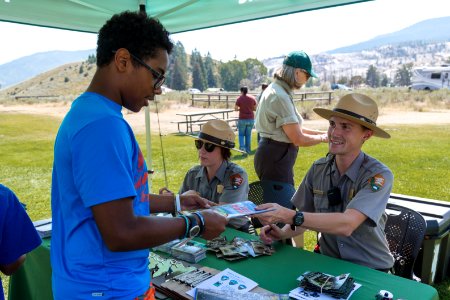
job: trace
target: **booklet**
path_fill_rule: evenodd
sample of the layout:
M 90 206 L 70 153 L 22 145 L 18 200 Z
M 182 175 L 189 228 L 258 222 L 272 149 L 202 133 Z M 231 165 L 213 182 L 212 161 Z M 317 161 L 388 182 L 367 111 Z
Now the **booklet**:
M 245 201 L 241 202 L 233 203 L 221 205 L 211 207 L 211 209 L 215 211 L 220 214 L 224 215 L 228 220 L 233 218 L 246 216 L 263 213 L 275 210 L 276 209 L 255 210 L 256 206 L 253 202 L 249 201 Z
M 196 288 L 218 291 L 234 291 L 247 292 L 255 288 L 258 284 L 246 277 L 227 268 L 221 272 L 206 280 L 202 282 L 194 288 L 185 293 L 194 298 L 196 293 Z

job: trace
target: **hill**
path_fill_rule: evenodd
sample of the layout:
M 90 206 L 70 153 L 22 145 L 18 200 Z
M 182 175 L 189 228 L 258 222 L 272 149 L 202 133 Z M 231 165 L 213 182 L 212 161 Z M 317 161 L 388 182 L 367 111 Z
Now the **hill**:
M 21 100 L 26 102 L 27 99 L 38 99 L 48 101 L 71 101 L 78 95 L 86 89 L 92 78 L 96 69 L 96 65 L 83 61 L 63 65 L 38 75 L 28 80 L 14 86 L 0 90 L 0 102 L 7 101 Z
M 327 53 L 332 54 L 343 53 L 358 52 L 373 49 L 387 45 L 397 45 L 403 43 L 418 42 L 433 43 L 450 41 L 450 17 L 443 17 L 441 18 L 430 19 L 415 24 L 399 31 L 379 36 L 364 42 L 328 51 Z
M 0 66 L 0 88 L 10 86 L 20 82 L 24 81 L 37 75 L 60 66 L 64 64 L 83 61 L 87 59 L 89 55 L 95 54 L 95 50 L 84 50 L 82 51 L 58 51 L 42 52 L 20 58 Z
M 342 48 L 311 56 L 313 61 L 314 68 L 319 75 L 321 82 L 335 82 L 343 78 L 349 79 L 356 75 L 364 78 L 370 65 L 376 66 L 378 72 L 382 73 L 392 82 L 398 69 L 409 62 L 416 66 L 433 66 L 450 63 L 450 17 L 443 17 L 424 21 L 399 31 L 377 37 L 368 41 Z M 0 94 L 7 98 L 12 98 L 32 95 L 51 99 L 55 98 L 50 96 L 78 94 L 86 88 L 96 66 L 83 63 L 95 50 L 87 50 L 85 51 L 55 51 L 36 54 L 16 60 L 0 66 L 0 85 L 4 88 L 36 75 L 41 74 L 31 80 L 23 82 L 19 85 L 0 90 Z M 270 75 L 282 62 L 283 56 L 279 56 L 262 60 Z M 82 67 L 84 72 L 79 72 Z M 76 61 L 76 63 L 66 63 Z M 56 66 L 60 66 L 53 70 Z

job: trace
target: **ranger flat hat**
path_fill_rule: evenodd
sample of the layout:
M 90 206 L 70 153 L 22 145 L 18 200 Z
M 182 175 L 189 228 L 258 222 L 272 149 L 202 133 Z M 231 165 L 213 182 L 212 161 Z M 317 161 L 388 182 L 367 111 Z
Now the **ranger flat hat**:
M 320 116 L 328 120 L 333 116 L 337 116 L 360 124 L 368 128 L 374 132 L 374 136 L 385 138 L 390 138 L 390 134 L 389 134 L 377 126 L 376 123 L 378 116 L 378 108 L 376 102 L 368 96 L 357 93 L 350 93 L 340 98 L 333 110 L 321 108 L 313 108 L 314 112 Z
M 209 142 L 220 147 L 221 147 L 237 151 L 242 153 L 246 153 L 235 148 L 235 134 L 234 132 L 227 122 L 219 119 L 209 121 L 203 125 L 201 130 L 198 136 L 190 136 L 207 142 Z

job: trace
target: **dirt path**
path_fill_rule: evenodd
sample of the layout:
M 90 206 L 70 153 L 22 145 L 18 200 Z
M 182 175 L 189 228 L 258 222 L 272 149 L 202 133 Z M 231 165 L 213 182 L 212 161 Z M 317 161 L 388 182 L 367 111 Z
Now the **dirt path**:
M 391 110 L 383 109 L 377 122 L 382 127 L 383 125 L 406 124 L 450 124 L 450 110 L 426 112 L 406 111 Z M 178 104 L 172 105 L 170 109 L 166 109 L 158 114 L 151 112 L 150 117 L 152 131 L 158 132 L 160 126 L 162 134 L 177 133 L 177 125 L 170 122 L 184 119 L 183 117 L 175 115 L 179 112 L 194 111 L 202 110 L 202 108 L 192 107 L 185 105 Z M 47 103 L 45 104 L 21 105 L 0 105 L 0 115 L 3 113 L 18 113 L 44 115 L 54 116 L 62 119 L 69 109 L 71 105 L 60 103 Z M 131 113 L 125 110 L 123 112 L 125 118 L 136 133 L 141 133 L 145 131 L 145 119 L 144 110 L 138 113 Z M 305 120 L 305 127 L 324 129 L 327 125 L 327 121 L 323 119 L 318 118 L 311 120 Z M 237 112 L 233 113 L 237 117 Z

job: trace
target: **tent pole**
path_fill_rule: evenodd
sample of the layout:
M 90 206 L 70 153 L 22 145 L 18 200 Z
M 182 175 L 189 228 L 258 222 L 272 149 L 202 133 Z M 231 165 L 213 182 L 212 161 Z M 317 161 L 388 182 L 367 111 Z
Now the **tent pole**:
M 147 159 L 148 179 L 148 183 L 149 193 L 151 193 L 152 185 L 152 178 L 153 170 L 152 159 L 151 140 L 151 136 L 150 115 L 150 111 L 149 106 L 145 106 L 145 115 L 146 135 L 146 141 Z

